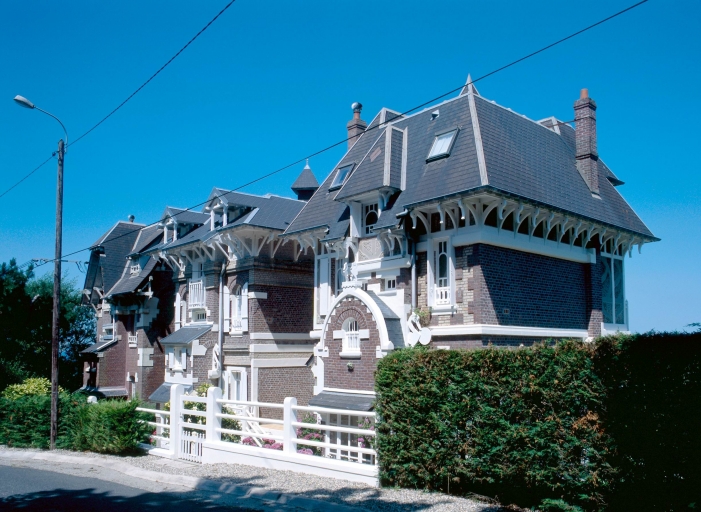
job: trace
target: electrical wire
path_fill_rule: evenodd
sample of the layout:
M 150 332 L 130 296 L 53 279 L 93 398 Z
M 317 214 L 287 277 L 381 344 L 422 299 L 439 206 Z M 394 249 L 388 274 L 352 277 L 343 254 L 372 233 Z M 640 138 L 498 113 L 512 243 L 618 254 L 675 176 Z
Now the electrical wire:
M 537 50 L 528 54 L 472 80 L 407 110 L 382 123 L 368 128 L 363 134 L 380 128 L 419 109 L 431 104 L 470 85 L 485 79 L 573 38 L 638 7 L 649 0 L 643 0 L 620 11 Z M 343 139 L 326 147 L 270 172 L 223 193 L 219 197 L 242 189 L 301 163 L 308 159 L 330 150 L 356 137 L 352 136 Z M 177 212 L 173 217 L 208 203 L 209 199 Z M 63 255 L 62 257 L 73 256 L 90 248 L 88 247 Z M 161 220 L 146 225 L 141 229 L 157 225 Z M 125 233 L 109 240 L 115 240 L 132 233 Z M 43 264 L 55 261 L 49 260 Z
M 182 53 L 186 49 L 203 33 L 237 0 L 230 0 L 230 2 L 215 16 L 176 53 L 152 75 L 123 101 L 115 108 L 99 121 L 76 139 L 66 146 L 67 148 L 74 145 L 98 127 L 119 110 L 146 86 Z M 32 175 L 50 160 L 55 154 L 45 161 L 1 194 L 0 199 Z

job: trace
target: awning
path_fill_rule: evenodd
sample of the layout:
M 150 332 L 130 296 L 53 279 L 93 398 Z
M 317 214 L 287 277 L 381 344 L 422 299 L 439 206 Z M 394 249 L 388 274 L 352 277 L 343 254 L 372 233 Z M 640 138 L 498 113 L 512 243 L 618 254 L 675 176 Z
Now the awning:
M 109 340 L 97 342 L 83 350 L 79 353 L 84 354 L 97 353 L 105 349 L 117 341 L 118 339 L 114 338 Z
M 149 396 L 148 401 L 158 403 L 165 403 L 170 401 L 170 393 L 171 387 L 176 383 L 163 383 L 156 391 Z M 192 389 L 192 385 L 184 385 L 183 383 L 184 392 L 189 393 Z
M 128 397 L 128 393 L 126 387 L 111 386 L 113 387 L 96 387 L 98 388 L 83 386 L 85 387 L 80 388 L 79 391 L 102 398 Z
M 200 337 L 211 330 L 212 326 L 210 325 L 206 325 L 202 326 L 193 326 L 183 327 L 159 341 L 163 345 L 185 345 Z
M 375 399 L 374 395 L 357 394 L 336 392 L 323 391 L 310 399 L 309 406 L 358 411 L 369 411 L 373 409 L 373 403 Z

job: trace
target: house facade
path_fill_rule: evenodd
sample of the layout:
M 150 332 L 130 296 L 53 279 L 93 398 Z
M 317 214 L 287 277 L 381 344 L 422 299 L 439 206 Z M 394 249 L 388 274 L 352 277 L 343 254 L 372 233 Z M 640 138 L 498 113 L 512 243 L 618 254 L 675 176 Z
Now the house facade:
M 320 186 L 307 165 L 293 185 L 297 200 L 271 195 L 259 196 L 213 188 L 201 212 L 168 207 L 157 226 L 136 226 L 129 247 L 106 253 L 107 234 L 93 249 L 97 273 L 89 269 L 85 294 L 98 313 L 102 338 L 86 351 L 86 369 L 95 388 L 123 386 L 154 402 L 167 402 L 172 385 L 183 384 L 188 391 L 205 382 L 221 387 L 227 400 L 278 402 L 291 395 L 301 403 L 363 412 L 372 408 L 376 362 L 395 349 L 422 344 L 438 349 L 527 346 L 539 341 L 575 338 L 590 340 L 603 334 L 628 330 L 628 310 L 625 292 L 625 256 L 657 239 L 618 192 L 623 183 L 597 155 L 596 104 L 584 89 L 574 105 L 575 126 L 552 117 L 534 121 L 481 96 L 469 80 L 458 96 L 410 116 L 383 107 L 368 124 L 361 117 L 362 105 L 355 103 L 348 129 L 348 150 Z M 108 254 L 123 261 L 120 275 L 97 285 Z M 348 416 L 338 415 L 324 419 L 330 424 L 353 427 Z M 121 358 L 131 362 L 117 371 Z
M 377 360 L 395 349 L 420 343 L 440 349 L 530 345 L 537 341 L 571 338 L 592 339 L 602 334 L 628 330 L 624 256 L 656 239 L 616 189 L 623 184 L 598 156 L 596 141 L 596 104 L 584 89 L 574 106 L 575 128 L 552 117 L 535 122 L 482 97 L 469 80 L 459 96 L 408 117 L 384 108 L 367 124 L 360 118 L 361 104 L 353 104 L 354 117 L 348 124 L 348 150 L 283 235 L 311 248 L 315 259 L 313 331 L 316 347 L 314 405 L 356 409 L 371 408 Z

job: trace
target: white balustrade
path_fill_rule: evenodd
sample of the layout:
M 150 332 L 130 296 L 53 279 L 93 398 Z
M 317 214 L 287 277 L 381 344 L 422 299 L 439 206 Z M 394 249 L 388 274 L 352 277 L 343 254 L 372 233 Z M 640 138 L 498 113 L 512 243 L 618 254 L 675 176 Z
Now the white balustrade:
M 435 305 L 447 305 L 451 304 L 451 289 L 448 285 L 448 287 L 435 287 Z
M 133 348 L 137 346 L 137 335 L 128 335 L 128 343 L 130 348 Z
M 188 305 L 189 309 L 201 308 L 205 308 L 205 289 L 203 279 L 196 280 L 190 280 L 189 286 L 188 301 Z

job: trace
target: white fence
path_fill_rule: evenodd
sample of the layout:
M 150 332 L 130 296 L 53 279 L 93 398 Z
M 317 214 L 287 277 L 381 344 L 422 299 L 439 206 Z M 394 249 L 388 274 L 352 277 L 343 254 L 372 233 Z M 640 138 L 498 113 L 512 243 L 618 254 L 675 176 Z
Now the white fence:
M 172 385 L 171 390 L 170 411 L 139 408 L 156 416 L 157 421 L 148 423 L 154 427 L 151 454 L 205 463 L 236 463 L 276 469 L 288 470 L 362 482 L 378 486 L 377 452 L 373 449 L 375 437 L 375 413 L 303 406 L 299 406 L 294 396 L 286 398 L 283 404 L 229 400 L 223 399 L 220 388 L 209 388 L 207 397 L 198 397 L 184 394 L 182 385 Z M 261 410 L 282 410 L 282 419 L 261 416 Z

